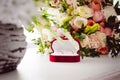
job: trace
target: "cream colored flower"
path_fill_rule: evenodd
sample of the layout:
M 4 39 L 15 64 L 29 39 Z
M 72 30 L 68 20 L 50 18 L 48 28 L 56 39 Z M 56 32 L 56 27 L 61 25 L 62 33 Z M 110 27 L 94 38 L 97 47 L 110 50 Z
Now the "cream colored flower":
M 86 47 L 89 43 L 89 39 L 87 35 L 85 35 L 85 39 L 82 40 L 84 41 L 80 41 L 81 47 Z
M 47 29 L 42 29 L 43 39 L 46 41 L 52 41 L 53 40 L 53 36 L 49 30 Z
M 90 8 L 86 5 L 84 6 L 77 7 L 76 9 L 75 9 L 73 14 L 76 14 L 82 17 L 87 18 L 88 18 L 92 16 L 92 12 Z
M 114 36 L 116 40 L 119 40 L 120 37 L 120 33 L 115 33 Z
M 95 33 L 88 36 L 89 37 L 89 41 L 88 46 L 90 48 L 94 48 L 105 47 L 106 45 L 106 35 L 103 33 L 99 31 Z
M 77 16 L 74 20 L 74 25 L 78 27 L 79 28 L 83 27 L 82 26 L 82 25 L 86 25 L 87 23 L 87 19 L 85 18 L 83 18 L 79 16 Z
M 114 6 L 106 6 L 103 10 L 104 15 L 107 21 L 109 17 L 112 16 L 117 16 L 117 14 L 114 8 L 112 7 Z

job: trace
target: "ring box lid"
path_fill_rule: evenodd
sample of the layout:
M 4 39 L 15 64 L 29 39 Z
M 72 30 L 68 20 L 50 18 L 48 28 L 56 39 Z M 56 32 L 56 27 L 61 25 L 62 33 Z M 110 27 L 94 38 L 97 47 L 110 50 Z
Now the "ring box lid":
M 51 46 L 51 48 L 53 52 L 52 54 L 59 55 L 60 54 L 65 55 L 70 54 L 68 55 L 73 55 L 74 54 L 75 56 L 80 48 L 80 45 L 79 40 L 78 40 L 74 38 L 74 44 L 70 42 L 71 41 L 66 38 L 62 38 L 64 42 L 63 43 L 56 39 L 52 41 Z M 74 46 L 72 45 L 76 45 L 76 47 Z

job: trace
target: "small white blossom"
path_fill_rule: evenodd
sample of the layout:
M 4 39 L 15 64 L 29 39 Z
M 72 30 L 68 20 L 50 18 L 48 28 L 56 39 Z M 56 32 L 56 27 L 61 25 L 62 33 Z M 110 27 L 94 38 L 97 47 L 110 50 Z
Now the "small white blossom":
M 117 16 L 115 9 L 114 10 L 113 6 L 106 6 L 103 10 L 104 15 L 106 19 L 106 20 L 111 16 Z
M 74 14 L 76 14 L 80 16 L 85 18 L 89 18 L 89 17 L 93 16 L 92 11 L 89 7 L 85 5 L 86 6 L 80 6 L 75 9 L 73 13 Z

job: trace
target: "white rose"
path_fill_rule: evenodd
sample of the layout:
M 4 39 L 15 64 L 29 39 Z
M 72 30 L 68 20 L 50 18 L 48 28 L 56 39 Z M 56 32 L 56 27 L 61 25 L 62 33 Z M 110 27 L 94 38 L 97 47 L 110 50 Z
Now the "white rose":
M 87 19 L 85 18 L 83 18 L 79 16 L 77 16 L 74 21 L 74 25 L 78 27 L 79 28 L 83 27 L 82 26 L 82 25 L 86 25 L 87 23 Z
M 88 18 L 94 15 L 92 15 L 92 10 L 86 5 L 84 6 L 77 7 L 76 9 L 75 9 L 73 14 L 76 14 L 80 16 L 86 18 Z
M 43 39 L 47 41 L 52 41 L 53 40 L 53 36 L 49 30 L 47 29 L 42 29 Z
M 80 41 L 82 47 L 86 47 L 89 43 L 89 39 L 87 35 L 85 35 L 85 39 L 82 40 L 84 41 Z
M 115 9 L 114 10 L 113 6 L 106 6 L 103 10 L 104 15 L 107 21 L 109 17 L 112 16 L 117 16 Z

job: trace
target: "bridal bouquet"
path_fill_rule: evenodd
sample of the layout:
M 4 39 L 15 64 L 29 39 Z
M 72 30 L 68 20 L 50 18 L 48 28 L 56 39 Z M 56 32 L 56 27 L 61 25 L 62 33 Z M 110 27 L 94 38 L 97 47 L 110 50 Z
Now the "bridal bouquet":
M 120 14 L 119 3 L 119 1 L 117 1 L 113 6 L 113 0 L 39 0 L 35 0 L 36 5 L 38 6 L 38 10 L 39 14 L 35 16 L 33 16 L 33 21 L 30 25 L 29 31 L 34 31 L 33 28 L 36 27 L 36 28 L 40 33 L 41 34 L 40 38 L 36 39 L 34 39 L 35 43 L 39 45 L 39 52 L 45 53 L 43 52 L 48 51 L 50 52 L 50 42 L 55 39 L 57 39 L 62 42 L 62 41 L 61 37 L 65 37 L 69 39 L 72 43 L 73 42 L 73 38 L 77 38 L 80 41 L 81 47 L 79 51 L 81 56 L 89 56 L 93 57 L 98 56 L 101 54 L 110 54 L 113 56 L 111 57 L 117 56 L 120 52 L 120 30 L 119 25 L 120 23 L 117 17 L 118 14 Z

